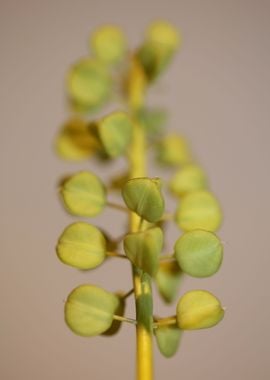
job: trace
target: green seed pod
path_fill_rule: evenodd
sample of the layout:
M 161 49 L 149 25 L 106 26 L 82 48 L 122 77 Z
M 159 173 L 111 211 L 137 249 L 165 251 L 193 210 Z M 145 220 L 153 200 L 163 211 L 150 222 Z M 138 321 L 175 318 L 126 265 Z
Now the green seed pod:
M 187 231 L 198 229 L 214 232 L 219 229 L 222 221 L 222 214 L 219 203 L 212 193 L 205 191 L 194 191 L 184 196 L 180 203 L 175 215 L 177 224 L 182 230 Z
M 122 195 L 127 207 L 149 222 L 154 223 L 158 221 L 162 217 L 164 210 L 164 201 L 163 197 L 161 193 L 161 182 L 159 178 L 149 179 L 151 178 L 135 178 L 128 181 L 124 186 L 122 190 Z
M 141 47 L 138 52 L 138 56 L 148 76 L 149 80 L 153 80 L 157 78 L 166 68 L 170 62 L 174 53 L 178 48 L 180 44 L 180 37 L 178 32 L 172 25 L 167 22 L 163 21 L 157 21 L 150 26 L 147 31 L 145 41 Z
M 73 290 L 69 295 L 65 304 L 65 321 L 72 331 L 77 334 L 86 337 L 95 336 L 103 333 L 111 327 L 114 315 L 119 305 L 119 300 L 117 296 L 98 287 L 90 285 L 81 285 Z
M 174 175 L 169 184 L 170 189 L 172 193 L 178 196 L 182 196 L 190 192 L 205 189 L 207 186 L 207 180 L 203 171 L 199 166 L 193 164 L 189 164 L 184 166 Z
M 93 155 L 96 151 L 99 145 L 97 139 L 90 132 L 87 122 L 81 119 L 77 118 L 73 118 L 66 123 L 62 129 L 57 137 L 56 144 L 56 150 L 58 155 L 62 158 L 67 160 L 78 161 L 87 159 Z
M 177 323 L 180 329 L 187 330 L 201 329 L 208 328 L 213 326 L 220 322 L 223 318 L 224 314 L 224 310 L 221 305 L 220 302 L 214 295 L 207 291 L 201 290 L 195 290 L 187 292 L 183 297 L 180 298 L 177 307 Z
M 64 204 L 69 212 L 74 215 L 90 217 L 98 215 L 103 209 L 106 203 L 106 192 L 105 188 L 103 184 L 97 176 L 90 172 L 80 172 L 65 180 L 61 189 L 61 193 L 64 203 Z
M 109 96 L 111 91 L 111 79 L 108 70 L 102 63 L 89 58 L 85 58 L 76 63 L 69 71 L 67 79 L 67 86 L 68 94 L 71 100 L 71 102 L 76 104 L 76 108 L 85 111 L 95 110 L 99 107 L 102 106 Z
M 162 231 L 159 227 L 155 227 L 144 231 L 130 234 L 126 235 L 124 239 L 124 249 L 126 254 L 129 259 L 134 265 L 150 275 L 151 276 L 155 276 L 157 272 L 159 263 L 159 256 L 161 252 L 163 245 L 163 235 Z
M 216 273 L 221 265 L 223 256 L 223 248 L 219 238 L 214 234 L 210 232 L 201 230 L 194 230 L 184 234 L 175 242 L 175 256 L 182 270 L 187 274 L 194 277 L 207 277 Z
M 63 232 L 58 241 L 57 248 L 56 248 L 58 257 L 63 263 L 81 269 L 91 269 L 100 265 L 106 259 L 106 241 L 104 236 L 96 227 L 84 222 L 79 222 L 69 225 Z
M 190 163 L 192 159 L 191 157 L 191 153 L 187 144 L 186 140 L 182 137 L 178 135 L 168 135 L 164 137 L 157 147 L 158 149 L 158 154 L 157 158 L 159 162 L 165 165 L 170 166 L 175 166 L 184 165 Z
M 90 46 L 92 49 L 95 56 L 102 61 L 108 64 L 116 64 L 120 62 L 124 57 L 126 53 L 127 49 L 127 44 L 126 39 L 121 29 L 115 26 L 111 25 L 107 25 L 98 29 L 91 35 L 90 40 Z
M 176 298 L 178 294 L 179 287 L 182 279 L 182 272 L 177 262 L 175 261 L 161 261 L 158 270 L 156 277 L 156 281 L 160 295 L 164 300 L 165 302 L 169 303 L 173 302 Z
M 129 116 L 123 112 L 114 112 L 109 115 L 105 117 L 98 122 L 98 131 L 101 142 L 107 154 L 111 157 L 117 157 L 123 154 L 126 150 L 131 139 L 133 126 Z
M 139 111 L 137 117 L 139 118 L 140 122 L 140 123 L 144 128 L 148 136 L 155 137 L 163 132 L 165 126 L 167 122 L 167 113 L 165 110 L 157 108 L 145 108 Z
M 173 326 L 162 326 L 155 329 L 155 335 L 159 350 L 161 354 L 168 358 L 172 357 L 177 351 L 179 347 L 182 332 L 177 326 L 171 325 Z

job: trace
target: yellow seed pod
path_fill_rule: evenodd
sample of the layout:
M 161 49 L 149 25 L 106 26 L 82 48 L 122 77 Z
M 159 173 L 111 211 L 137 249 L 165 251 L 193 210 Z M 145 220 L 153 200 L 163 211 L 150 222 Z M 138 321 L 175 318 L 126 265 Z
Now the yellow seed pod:
M 196 191 L 189 193 L 183 197 L 176 212 L 175 218 L 178 226 L 184 231 L 191 231 L 196 229 L 200 229 L 212 232 L 218 231 L 222 221 L 222 214 L 221 209 L 219 203 L 213 194 L 210 192 L 202 190 L 203 191 Z
M 184 330 L 191 330 L 209 328 L 214 326 L 222 320 L 224 316 L 224 311 L 219 300 L 215 296 L 209 292 L 204 290 L 194 290 L 188 292 L 182 297 L 180 299 L 177 306 L 177 321 L 178 327 Z
M 164 45 L 168 49 L 176 50 L 179 46 L 181 42 L 181 37 L 178 30 L 171 24 L 169 22 L 163 21 L 157 21 L 150 25 L 150 26 L 147 31 L 146 38 L 147 41 L 152 43 Z
M 165 165 L 172 166 L 184 165 L 190 162 L 192 159 L 190 150 L 186 141 L 183 137 L 175 134 L 171 134 L 164 137 L 158 146 L 158 161 Z
M 67 87 L 68 95 L 72 103 L 76 105 L 77 110 L 88 111 L 95 110 L 103 104 L 109 97 L 111 90 L 111 78 L 107 69 L 102 63 L 90 58 L 80 59 L 76 64 L 72 66 L 68 74 L 67 81 Z
M 101 288 L 91 285 L 81 285 L 73 290 L 69 295 L 65 304 L 65 321 L 71 330 L 78 335 L 87 337 L 94 336 L 101 334 L 108 330 L 112 326 L 114 315 L 119 305 L 119 298 L 114 294 L 106 291 Z
M 178 196 L 182 196 L 188 193 L 193 191 L 205 189 L 207 186 L 207 180 L 205 175 L 202 169 L 198 166 L 194 164 L 188 164 L 184 166 L 174 175 L 169 184 L 169 187 L 172 193 Z
M 158 21 L 150 25 L 146 33 L 145 41 L 141 47 L 138 52 L 138 56 L 143 66 L 149 80 L 154 80 L 167 67 L 180 44 L 181 38 L 178 31 L 169 23 L 165 21 Z
M 106 241 L 104 236 L 100 230 L 93 225 L 83 222 L 78 222 L 72 224 L 65 228 L 58 241 L 56 249 L 59 259 L 66 264 L 79 269 L 93 269 L 100 265 L 106 259 Z
M 65 206 L 70 213 L 74 215 L 89 217 L 95 216 L 102 212 L 105 206 L 106 202 L 106 190 L 102 182 L 97 176 L 90 172 L 83 171 L 75 174 L 64 181 L 60 192 Z
M 90 40 L 90 45 L 95 56 L 102 61 L 109 64 L 115 64 L 119 62 L 123 59 L 125 54 L 127 50 L 127 44 L 125 36 L 120 28 L 112 25 L 107 25 L 98 29 L 91 35 Z
M 62 158 L 66 160 L 78 161 L 87 159 L 93 155 L 96 151 L 99 145 L 99 144 L 96 138 L 91 132 L 86 121 L 78 118 L 73 118 L 66 123 L 58 135 L 56 141 L 55 147 L 58 155 Z
M 141 64 L 137 58 L 133 57 L 131 61 L 130 68 L 127 77 L 126 84 L 126 88 L 129 106 L 133 109 L 137 110 L 141 108 L 144 104 L 146 87 L 147 85 L 147 78 L 143 68 Z

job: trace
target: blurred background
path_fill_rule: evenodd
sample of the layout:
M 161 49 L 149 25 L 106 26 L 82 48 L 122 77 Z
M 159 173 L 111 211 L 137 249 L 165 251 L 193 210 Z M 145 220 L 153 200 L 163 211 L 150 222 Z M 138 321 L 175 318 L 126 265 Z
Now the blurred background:
M 141 41 L 145 29 L 151 21 L 162 18 L 172 22 L 183 34 L 183 46 L 167 73 L 153 90 L 153 103 L 167 107 L 170 113 L 170 129 L 184 134 L 192 144 L 193 151 L 210 178 L 211 187 L 223 205 L 225 219 L 220 234 L 225 245 L 224 263 L 217 275 L 207 279 L 185 279 L 181 292 L 198 288 L 207 289 L 218 296 L 227 309 L 225 320 L 213 329 L 184 333 L 179 353 L 172 360 L 163 358 L 155 347 L 155 366 L 156 380 L 270 379 L 270 340 L 269 269 L 270 181 L 269 177 L 270 57 L 269 41 L 270 33 L 270 2 L 266 0 L 185 0 L 149 1 L 57 0 L 53 1 L 27 0 L 0 0 L 1 83 L 0 87 L 1 105 L 0 125 L 1 157 L 1 221 L 0 292 L 1 298 L 0 351 L 0 378 L 4 380 L 61 380 L 88 379 L 103 380 L 111 376 L 120 379 L 133 379 L 135 364 L 135 335 L 132 326 L 124 325 L 116 338 L 81 338 L 71 333 L 63 321 L 63 307 L 66 296 L 77 285 L 88 282 L 101 286 L 109 290 L 129 289 L 131 282 L 129 266 L 125 263 L 112 260 L 93 272 L 82 273 L 61 264 L 56 257 L 54 247 L 61 232 L 73 219 L 62 210 L 57 194 L 57 182 L 62 175 L 87 167 L 104 178 L 117 168 L 117 163 L 109 168 L 98 167 L 92 162 L 72 164 L 60 160 L 53 152 L 53 143 L 60 126 L 68 116 L 64 93 L 64 78 L 69 65 L 88 52 L 87 40 L 90 32 L 104 23 L 119 24 L 125 31 L 133 48 Z M 92 222 L 104 227 L 113 235 L 117 235 L 125 223 L 115 211 L 107 211 Z M 157 314 L 170 315 L 175 311 L 156 299 L 155 308 Z M 130 317 L 134 312 L 131 300 L 128 311 Z

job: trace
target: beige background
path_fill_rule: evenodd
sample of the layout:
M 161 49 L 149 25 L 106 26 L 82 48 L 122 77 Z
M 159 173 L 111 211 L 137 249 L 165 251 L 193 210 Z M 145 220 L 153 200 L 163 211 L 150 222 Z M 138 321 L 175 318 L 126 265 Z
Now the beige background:
M 181 292 L 199 287 L 210 290 L 220 297 L 227 308 L 226 317 L 222 324 L 211 330 L 188 333 L 184 335 L 180 352 L 172 359 L 166 360 L 156 351 L 156 379 L 210 380 L 245 379 L 265 380 L 270 378 L 269 343 L 270 308 L 269 303 L 269 249 L 270 229 L 269 133 L 270 1 L 250 0 L 122 1 L 82 1 L 0 0 L 1 80 L 0 85 L 1 107 L 1 242 L 0 287 L 1 299 L 0 378 L 4 380 L 77 380 L 114 378 L 133 379 L 134 361 L 134 333 L 132 327 L 124 326 L 120 334 L 113 339 L 97 338 L 85 339 L 72 335 L 63 322 L 63 301 L 72 288 L 83 282 L 95 283 L 112 290 L 130 287 L 129 267 L 124 263 L 109 262 L 98 270 L 85 274 L 64 266 L 55 258 L 54 245 L 61 231 L 72 219 L 62 211 L 56 195 L 56 184 L 60 175 L 83 168 L 91 168 L 104 177 L 115 168 L 97 168 L 92 162 L 81 165 L 62 162 L 53 154 L 52 143 L 59 126 L 67 116 L 64 100 L 63 87 L 64 75 L 69 64 L 87 52 L 87 35 L 95 27 L 106 22 L 116 23 L 124 28 L 134 46 L 141 36 L 146 25 L 155 18 L 167 18 L 183 31 L 184 42 L 183 49 L 157 88 L 156 103 L 168 106 L 171 113 L 170 127 L 186 135 L 192 142 L 193 150 L 210 177 L 212 188 L 222 202 L 225 213 L 225 222 L 220 234 L 225 242 L 225 258 L 221 271 L 213 278 L 201 280 L 186 279 Z M 124 220 L 117 221 L 117 213 L 108 212 L 95 220 L 96 224 L 105 226 L 113 235 L 121 231 Z M 159 314 L 167 315 L 173 313 L 160 302 L 156 302 L 156 309 Z M 127 313 L 132 316 L 133 310 L 131 305 Z M 177 235 L 172 230 L 172 242 Z

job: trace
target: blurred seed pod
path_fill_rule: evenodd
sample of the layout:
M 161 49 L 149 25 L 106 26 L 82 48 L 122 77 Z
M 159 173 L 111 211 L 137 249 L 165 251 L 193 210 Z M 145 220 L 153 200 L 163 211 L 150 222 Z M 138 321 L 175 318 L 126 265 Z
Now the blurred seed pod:
M 184 231 L 191 231 L 196 229 L 200 229 L 212 232 L 218 231 L 222 221 L 222 214 L 221 209 L 219 203 L 215 197 L 212 193 L 207 191 L 202 190 L 200 191 L 196 191 L 189 193 L 182 198 L 180 203 L 176 212 L 175 219 L 178 226 Z
M 75 215 L 82 216 L 90 217 L 95 216 L 101 213 L 106 204 L 106 190 L 102 182 L 97 176 L 90 172 L 84 172 L 80 172 L 66 179 L 62 184 L 60 191 L 64 204 L 66 208 L 70 213 Z

